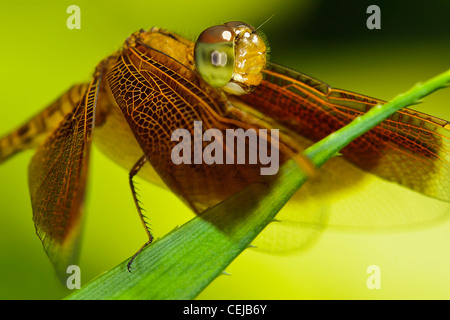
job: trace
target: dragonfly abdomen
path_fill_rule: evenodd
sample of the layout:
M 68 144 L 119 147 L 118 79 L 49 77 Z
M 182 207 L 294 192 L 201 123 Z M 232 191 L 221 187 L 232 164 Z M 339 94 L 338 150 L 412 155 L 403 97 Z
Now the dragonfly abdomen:
M 36 147 L 42 143 L 54 130 L 63 119 L 69 113 L 77 106 L 80 99 L 88 88 L 88 84 L 81 84 L 79 85 L 75 85 L 49 106 L 40 113 L 35 116 L 16 130 L 0 139 L 0 163 L 6 160 L 18 152 Z

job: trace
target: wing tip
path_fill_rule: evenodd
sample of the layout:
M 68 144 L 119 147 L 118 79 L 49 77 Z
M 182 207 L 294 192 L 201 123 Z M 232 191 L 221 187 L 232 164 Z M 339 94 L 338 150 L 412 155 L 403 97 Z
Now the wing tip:
M 52 237 L 41 229 L 37 229 L 37 234 L 41 240 L 45 251 L 51 262 L 58 278 L 63 285 L 65 285 L 68 277 L 67 271 L 70 266 L 78 264 L 81 240 L 80 233 L 80 225 L 74 227 L 65 238 L 61 241 Z

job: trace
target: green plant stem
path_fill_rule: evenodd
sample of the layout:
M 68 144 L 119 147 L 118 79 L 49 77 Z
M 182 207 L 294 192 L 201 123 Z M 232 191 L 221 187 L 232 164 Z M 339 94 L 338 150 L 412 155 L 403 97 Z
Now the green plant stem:
M 226 267 L 244 250 L 250 245 L 253 240 L 275 217 L 278 212 L 307 179 L 295 162 L 289 161 L 281 167 L 276 180 L 268 184 L 255 184 L 238 193 L 173 231 L 143 250 L 133 264 L 133 273 L 128 273 L 126 266 L 126 261 L 87 284 L 81 289 L 70 295 L 67 299 L 193 299 L 212 281 L 224 272 Z M 357 137 L 364 133 L 401 108 L 417 103 L 421 98 L 450 83 L 450 70 L 449 70 L 395 98 L 385 105 L 375 107 L 345 127 L 337 131 L 309 148 L 304 152 L 318 168 Z

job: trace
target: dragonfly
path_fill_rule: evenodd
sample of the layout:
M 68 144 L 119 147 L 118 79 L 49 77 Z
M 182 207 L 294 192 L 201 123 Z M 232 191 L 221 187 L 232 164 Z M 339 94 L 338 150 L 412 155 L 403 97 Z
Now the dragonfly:
M 122 48 L 98 63 L 90 83 L 76 84 L 44 110 L 15 131 L 0 139 L 0 164 L 22 150 L 37 148 L 29 165 L 29 184 L 35 229 L 58 274 L 64 276 L 68 265 L 75 264 L 79 251 L 86 183 L 88 179 L 89 157 L 93 138 L 101 151 L 129 171 L 129 185 L 137 211 L 148 237 L 144 247 L 153 241 L 148 220 L 140 204 L 133 179 L 138 175 L 169 189 L 178 196 L 198 215 L 251 184 L 262 182 L 261 164 L 174 164 L 171 157 L 173 148 L 172 132 L 182 127 L 194 136 L 194 121 L 202 121 L 203 130 L 214 129 L 224 132 L 228 129 L 279 129 L 280 164 L 293 157 L 309 175 L 319 174 L 301 154 L 302 150 L 344 126 L 383 101 L 332 87 L 323 82 L 288 68 L 267 61 L 267 47 L 258 30 L 244 22 L 234 21 L 211 27 L 202 32 L 195 43 L 167 30 L 154 27 L 149 30 L 139 30 L 127 38 Z M 425 195 L 446 202 L 450 201 L 450 122 L 410 109 L 405 109 L 396 113 L 343 149 L 333 174 L 344 182 L 349 165 Z M 317 193 L 330 184 L 323 178 Z M 224 152 L 229 152 L 224 143 Z M 269 144 L 273 141 L 266 137 Z

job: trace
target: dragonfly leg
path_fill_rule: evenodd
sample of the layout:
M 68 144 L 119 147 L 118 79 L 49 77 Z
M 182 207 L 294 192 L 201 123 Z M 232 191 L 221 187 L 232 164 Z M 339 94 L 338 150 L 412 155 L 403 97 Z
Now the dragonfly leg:
M 138 199 L 135 187 L 133 180 L 134 177 L 139 171 L 147 161 L 147 157 L 144 155 L 138 160 L 131 170 L 129 174 L 129 181 L 134 201 L 141 221 L 144 226 L 147 233 L 149 239 L 132 257 L 128 263 L 127 266 L 128 271 L 131 272 L 131 265 L 134 260 L 140 253 L 143 249 L 153 241 L 153 237 L 150 231 L 148 223 L 146 222 L 146 218 L 142 211 L 143 210 Z

